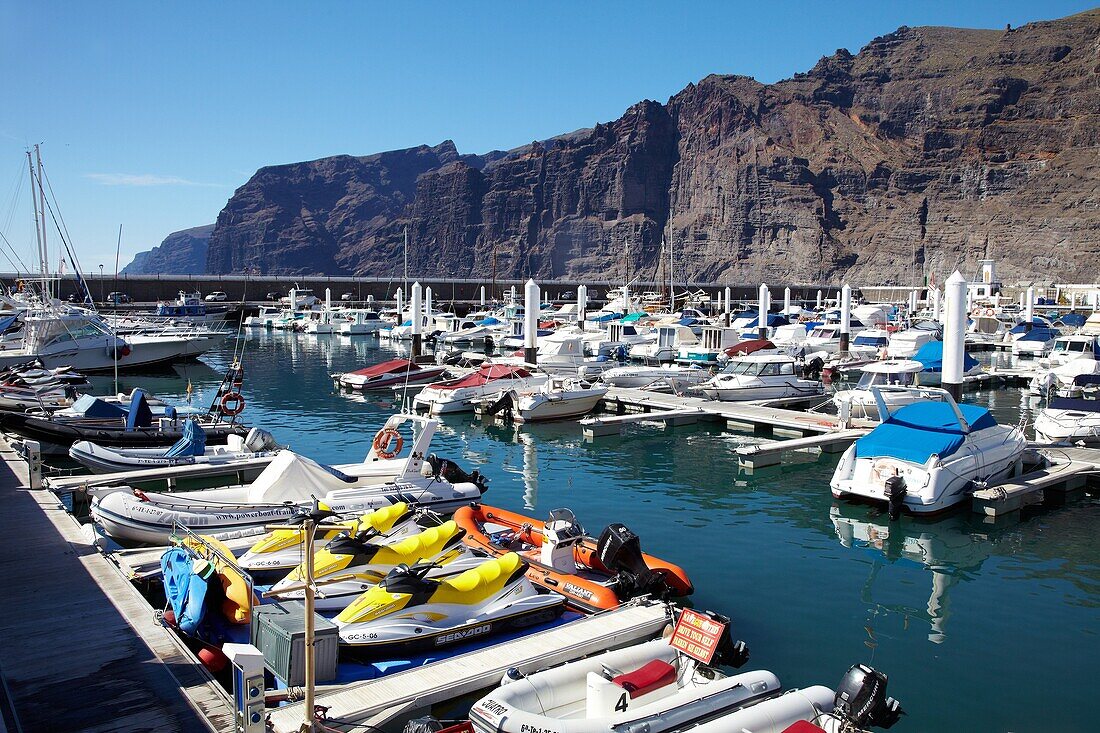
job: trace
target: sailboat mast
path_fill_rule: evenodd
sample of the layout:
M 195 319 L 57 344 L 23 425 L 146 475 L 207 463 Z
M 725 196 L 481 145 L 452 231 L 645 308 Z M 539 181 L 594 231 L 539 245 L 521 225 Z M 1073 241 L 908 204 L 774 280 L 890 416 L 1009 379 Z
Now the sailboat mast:
M 403 282 L 403 292 L 408 293 L 408 237 L 407 224 L 404 228 L 404 259 Z
M 41 235 L 41 259 L 43 294 L 47 304 L 52 299 L 49 286 L 48 273 L 48 253 L 46 228 L 46 206 L 43 183 L 43 169 L 39 145 L 35 144 L 35 154 L 37 163 L 38 179 L 39 210 L 42 218 Z
M 670 312 L 675 312 L 674 280 L 674 265 L 672 243 L 668 240 L 669 264 L 669 292 Z

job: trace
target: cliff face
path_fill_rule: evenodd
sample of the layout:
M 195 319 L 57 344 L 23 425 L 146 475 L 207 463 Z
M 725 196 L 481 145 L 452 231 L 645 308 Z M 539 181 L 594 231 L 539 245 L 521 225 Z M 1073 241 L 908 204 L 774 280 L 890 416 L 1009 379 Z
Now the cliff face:
M 810 72 L 769 86 L 744 77 L 710 76 L 664 103 L 640 102 L 615 121 L 504 153 L 462 157 L 450 143 L 359 158 L 346 156 L 262 169 L 234 195 L 218 218 L 207 260 L 210 273 L 234 272 L 250 266 L 269 273 L 398 275 L 402 266 L 402 232 L 408 228 L 410 271 L 418 275 L 614 278 L 655 276 L 662 267 L 661 238 L 672 241 L 678 278 L 727 281 L 913 283 L 926 272 L 972 271 L 978 258 L 995 258 L 1005 279 L 1095 280 L 1100 263 L 1100 10 L 1003 31 L 908 27 L 874 40 L 856 56 L 842 50 L 820 61 Z
M 148 251 L 137 253 L 131 263 L 121 270 L 122 274 L 140 275 L 159 274 L 182 274 L 201 275 L 206 273 L 206 265 L 208 245 L 215 226 L 211 224 L 172 233 L 165 238 L 160 245 Z

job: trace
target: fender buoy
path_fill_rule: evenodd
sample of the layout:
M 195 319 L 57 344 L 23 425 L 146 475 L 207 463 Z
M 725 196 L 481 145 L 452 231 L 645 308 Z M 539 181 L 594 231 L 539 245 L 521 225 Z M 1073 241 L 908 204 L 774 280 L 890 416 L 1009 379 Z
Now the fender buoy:
M 391 459 L 396 457 L 400 453 L 403 446 L 403 439 L 399 432 L 394 428 L 384 428 L 376 434 L 372 444 L 377 456 L 383 459 Z
M 987 308 L 985 312 L 985 315 L 991 317 L 995 315 L 995 310 L 992 308 Z
M 242 395 L 238 392 L 229 392 L 222 397 L 219 407 L 221 414 L 228 417 L 234 417 L 240 414 L 243 410 L 245 406 L 245 401 Z

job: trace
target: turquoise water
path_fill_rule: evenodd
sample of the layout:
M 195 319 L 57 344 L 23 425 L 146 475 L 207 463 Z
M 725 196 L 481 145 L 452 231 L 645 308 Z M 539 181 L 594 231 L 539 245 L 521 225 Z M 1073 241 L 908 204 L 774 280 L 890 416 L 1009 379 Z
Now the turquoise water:
M 1081 731 L 1098 729 L 1085 703 L 1093 697 L 1092 678 L 1100 668 L 1100 552 L 1095 543 L 1100 504 L 1091 494 L 1072 498 L 1066 506 L 991 525 L 964 511 L 935 522 L 905 518 L 891 525 L 877 508 L 834 503 L 827 487 L 837 457 L 796 452 L 782 466 L 748 475 L 739 472 L 733 449 L 754 437 L 703 425 L 666 431 L 654 426 L 631 427 L 623 435 L 585 443 L 575 422 L 521 427 L 484 426 L 470 414 L 445 419 L 432 449 L 492 478 L 486 502 L 541 517 L 554 507 L 569 506 L 594 535 L 609 521 L 622 521 L 641 536 L 644 550 L 684 566 L 697 586 L 693 604 L 732 616 L 735 634 L 749 642 L 753 655 L 749 665 L 773 670 L 787 686 L 836 683 L 852 662 L 867 662 L 890 674 L 890 690 L 910 713 L 892 731 Z M 397 406 L 392 399 L 334 394 L 329 374 L 358 368 L 391 356 L 374 339 L 263 333 L 249 336 L 245 357 L 247 421 L 272 430 L 280 441 L 323 462 L 352 462 L 364 457 L 374 435 Z M 123 377 L 122 388 L 141 385 L 167 397 L 182 397 L 189 379 L 198 398 L 210 396 L 231 356 L 229 347 L 164 377 Z M 990 405 L 1001 422 L 1014 422 L 1034 409 L 1017 389 L 973 394 L 970 399 Z

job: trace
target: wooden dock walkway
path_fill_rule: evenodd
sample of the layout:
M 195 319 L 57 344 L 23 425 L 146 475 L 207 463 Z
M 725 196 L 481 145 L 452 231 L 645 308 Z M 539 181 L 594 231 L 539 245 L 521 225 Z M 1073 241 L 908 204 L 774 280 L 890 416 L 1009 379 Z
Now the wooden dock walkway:
M 840 453 L 859 438 L 867 434 L 866 429 L 851 429 L 780 441 L 772 441 L 739 447 L 735 451 L 741 468 L 754 469 L 780 464 L 782 453 L 793 450 L 816 448 L 825 453 Z
M 329 708 L 328 716 L 344 723 L 363 724 L 373 730 L 400 715 L 406 715 L 439 702 L 456 698 L 496 686 L 504 674 L 513 667 L 527 673 L 609 649 L 621 647 L 656 636 L 670 620 L 666 604 L 643 600 L 594 616 L 577 620 L 561 626 L 378 679 L 353 684 L 336 691 L 318 694 L 315 703 Z M 290 733 L 298 730 L 303 720 L 303 703 L 297 702 L 270 712 L 270 721 L 275 733 Z
M 0 570 L 7 590 L 0 601 L 0 665 L 9 731 L 26 733 L 72 731 L 233 731 L 232 705 L 229 697 L 170 632 L 155 622 L 146 599 L 89 542 L 56 496 L 46 490 L 30 491 L 26 465 L 6 442 L 0 442 L 0 511 L 6 522 L 0 538 Z

